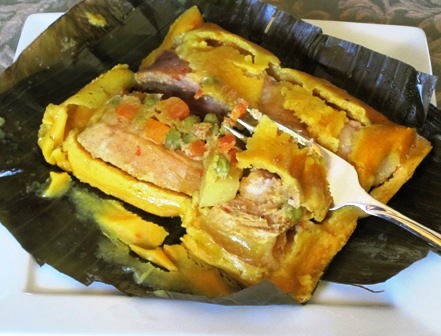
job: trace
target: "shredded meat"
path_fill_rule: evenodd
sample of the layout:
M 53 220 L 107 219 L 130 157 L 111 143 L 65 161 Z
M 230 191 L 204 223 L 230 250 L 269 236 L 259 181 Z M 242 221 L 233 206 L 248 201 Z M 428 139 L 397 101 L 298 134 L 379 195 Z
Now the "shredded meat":
M 295 191 L 283 185 L 281 179 L 276 175 L 260 169 L 256 169 L 251 171 L 249 175 L 242 178 L 238 196 L 230 202 L 223 203 L 217 206 L 230 217 L 239 225 L 258 228 L 279 233 L 283 232 L 295 225 L 290 218 L 286 216 L 284 206 L 288 205 L 298 207 L 300 203 L 300 195 L 298 191 Z
M 294 188 L 288 188 L 283 185 L 281 179 L 276 175 L 264 170 L 255 169 L 246 177 L 242 179 L 239 190 L 242 197 L 251 201 L 263 204 L 271 204 L 276 207 L 283 203 L 288 203 L 293 206 L 300 207 L 300 194 L 298 190 L 294 190 Z
M 254 265 L 271 265 L 284 246 L 295 224 L 284 215 L 282 207 L 287 201 L 290 193 L 283 185 L 280 177 L 263 170 L 252 170 L 248 176 L 242 179 L 238 196 L 231 201 L 218 204 L 206 210 L 202 215 L 200 226 L 206 232 L 220 245 L 227 251 Z
M 347 159 L 348 155 L 351 153 L 354 142 L 354 137 L 355 133 L 363 126 L 358 122 L 353 120 L 350 120 L 350 121 L 346 123 L 340 134 L 339 141 L 339 146 L 337 154 L 343 158 Z

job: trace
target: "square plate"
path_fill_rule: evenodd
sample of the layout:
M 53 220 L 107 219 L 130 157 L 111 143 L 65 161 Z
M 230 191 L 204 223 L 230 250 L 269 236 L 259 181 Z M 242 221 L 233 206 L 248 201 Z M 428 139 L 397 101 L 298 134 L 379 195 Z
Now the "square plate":
M 29 335 L 54 333 L 58 335 L 87 334 L 138 335 L 147 333 L 160 335 L 195 334 L 230 335 L 239 333 L 243 335 L 292 334 L 292 333 L 313 335 L 334 334 L 342 335 L 401 334 L 436 335 L 441 334 L 441 327 L 436 316 L 441 309 L 441 291 L 436 280 L 441 278 L 441 258 L 433 252 L 385 283 L 369 286 L 369 290 L 359 287 L 322 282 L 319 286 L 312 301 L 304 306 L 222 306 L 190 302 L 130 297 L 122 295 L 111 287 L 97 283 L 86 287 L 46 265 L 40 268 L 20 246 L 6 229 L 0 225 L 0 335 L 15 333 Z M 421 29 L 410 27 L 355 23 L 307 20 L 321 27 L 325 33 L 360 44 L 413 65 L 419 71 L 431 73 L 430 59 L 425 34 Z M 17 55 L 51 23 L 59 17 L 61 13 L 31 15 L 25 23 L 17 49 Z

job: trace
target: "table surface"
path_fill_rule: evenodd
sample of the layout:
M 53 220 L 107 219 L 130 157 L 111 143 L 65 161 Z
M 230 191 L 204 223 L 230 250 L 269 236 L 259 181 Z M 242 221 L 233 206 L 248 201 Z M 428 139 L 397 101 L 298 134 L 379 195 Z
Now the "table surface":
M 411 26 L 418 27 L 424 30 L 427 37 L 431 59 L 433 74 L 440 77 L 436 87 L 437 106 L 441 106 L 441 0 L 303 0 L 265 0 L 284 10 L 292 13 L 299 18 L 374 23 Z M 24 22 L 29 15 L 34 13 L 65 12 L 81 0 L 0 0 L 0 72 L 11 64 L 18 41 Z

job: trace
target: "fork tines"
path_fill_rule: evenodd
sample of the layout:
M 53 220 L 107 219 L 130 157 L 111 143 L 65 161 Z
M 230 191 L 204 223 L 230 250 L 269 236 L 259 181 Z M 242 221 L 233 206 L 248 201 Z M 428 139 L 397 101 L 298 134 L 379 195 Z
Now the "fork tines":
M 294 130 L 282 124 L 271 119 L 277 126 L 279 130 L 288 134 L 297 140 L 297 142 L 303 146 L 308 147 L 320 154 L 322 154 L 318 146 L 314 142 L 314 140 L 302 135 L 300 130 Z M 251 134 L 254 132 L 255 128 L 254 124 L 259 121 L 263 117 L 263 113 L 256 109 L 252 108 L 247 108 L 247 113 L 244 117 L 236 119 L 236 122 Z M 235 128 L 225 125 L 223 126 L 239 139 L 246 143 L 248 137 Z M 248 119 L 252 119 L 249 122 Z

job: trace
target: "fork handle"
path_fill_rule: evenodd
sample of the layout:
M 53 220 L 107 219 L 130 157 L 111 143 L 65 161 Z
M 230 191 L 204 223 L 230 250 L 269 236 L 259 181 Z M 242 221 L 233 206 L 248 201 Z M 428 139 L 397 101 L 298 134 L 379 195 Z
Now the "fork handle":
M 356 206 L 362 210 L 367 214 L 382 218 L 393 223 L 398 225 L 424 240 L 439 251 L 441 251 L 441 234 L 415 221 L 395 210 L 386 205 L 375 205 L 356 203 L 351 204 Z

